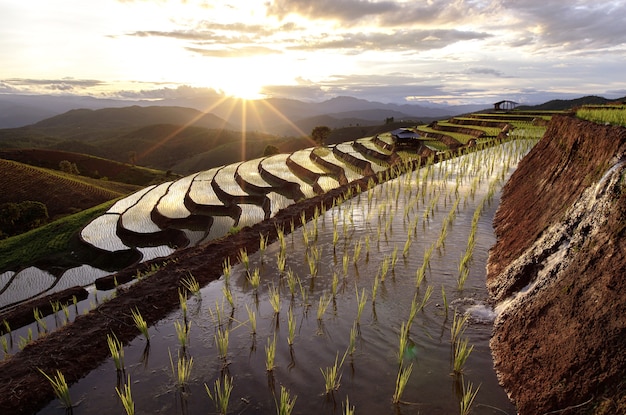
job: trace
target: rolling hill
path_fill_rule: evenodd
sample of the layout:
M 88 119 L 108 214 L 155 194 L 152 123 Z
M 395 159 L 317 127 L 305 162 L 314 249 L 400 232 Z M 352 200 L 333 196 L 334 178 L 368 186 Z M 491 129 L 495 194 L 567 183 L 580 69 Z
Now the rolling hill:
M 32 166 L 9 160 L 0 159 L 0 203 L 31 201 L 36 201 L 46 204 L 50 218 L 54 219 L 74 213 L 129 194 L 139 189 L 139 186 L 89 178 Z

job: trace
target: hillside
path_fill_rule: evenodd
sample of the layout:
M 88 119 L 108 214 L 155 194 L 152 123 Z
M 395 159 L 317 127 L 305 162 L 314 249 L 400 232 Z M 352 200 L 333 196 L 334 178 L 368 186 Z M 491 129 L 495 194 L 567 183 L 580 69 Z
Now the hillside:
M 60 161 L 66 160 L 76 165 L 81 176 L 108 180 L 112 182 L 117 182 L 144 187 L 151 184 L 169 179 L 167 172 L 119 162 L 82 153 L 43 149 L 10 149 L 0 150 L 0 159 L 11 160 L 37 167 L 41 167 L 52 170 L 59 170 Z M 99 185 L 109 186 L 105 181 L 98 181 Z
M 587 96 L 570 100 L 560 100 L 560 99 L 548 101 L 539 105 L 529 106 L 524 105 L 516 107 L 518 110 L 531 111 L 531 110 L 542 111 L 556 111 L 567 110 L 584 105 L 604 105 L 612 103 L 626 102 L 626 97 L 611 100 L 600 96 Z
M 12 202 L 16 203 L 28 200 L 44 203 L 47 207 L 49 216 L 53 219 L 80 211 L 129 194 L 140 188 L 139 186 L 114 182 L 93 179 L 81 176 L 77 176 L 32 166 L 9 160 L 0 159 L 0 203 Z
M 556 413 L 571 408 L 567 413 L 624 414 L 626 409 L 623 385 L 625 372 L 626 326 L 622 317 L 626 312 L 626 302 L 623 295 L 626 290 L 626 189 L 625 180 L 626 128 L 600 125 L 570 117 L 554 117 L 543 138 L 520 164 L 505 187 L 494 223 L 498 240 L 489 255 L 487 286 L 499 312 L 490 344 L 498 377 L 521 415 Z

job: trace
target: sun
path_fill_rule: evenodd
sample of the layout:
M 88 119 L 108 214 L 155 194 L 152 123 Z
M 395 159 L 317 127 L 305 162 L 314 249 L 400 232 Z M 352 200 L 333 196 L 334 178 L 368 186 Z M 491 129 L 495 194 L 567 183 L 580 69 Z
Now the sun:
M 261 92 L 263 87 L 263 86 L 258 79 L 256 79 L 252 76 L 240 76 L 231 78 L 224 81 L 219 85 L 219 89 L 226 95 L 245 100 L 256 100 L 264 98 L 266 96 Z

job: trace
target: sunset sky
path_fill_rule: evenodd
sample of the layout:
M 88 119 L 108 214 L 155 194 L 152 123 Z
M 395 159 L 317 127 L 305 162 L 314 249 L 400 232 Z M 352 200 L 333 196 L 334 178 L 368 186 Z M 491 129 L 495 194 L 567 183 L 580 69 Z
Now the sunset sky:
M 233 0 L 229 1 L 169 0 L 0 0 L 0 93 L 71 94 L 130 99 L 170 97 L 209 90 L 251 99 L 271 95 L 319 102 L 342 94 L 381 102 L 408 103 L 430 102 L 456 104 L 489 103 L 502 98 L 528 103 L 593 94 L 614 98 L 626 95 L 626 0 L 377 0 Z

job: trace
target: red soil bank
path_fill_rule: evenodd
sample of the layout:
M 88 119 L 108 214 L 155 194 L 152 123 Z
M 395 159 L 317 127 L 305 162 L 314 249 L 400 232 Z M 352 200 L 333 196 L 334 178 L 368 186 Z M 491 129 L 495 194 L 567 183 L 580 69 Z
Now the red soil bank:
M 497 319 L 491 342 L 492 352 L 498 377 L 521 415 L 553 413 L 626 413 L 626 226 L 626 128 L 600 125 L 563 116 L 553 118 L 543 138 L 520 164 L 504 188 L 500 206 L 494 221 L 498 241 L 489 254 L 487 285 L 493 300 L 503 309 Z M 518 296 L 508 307 L 506 300 Z

